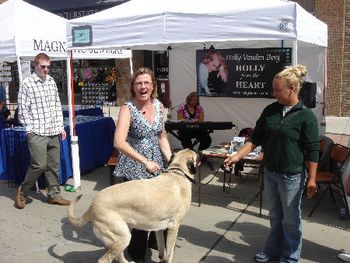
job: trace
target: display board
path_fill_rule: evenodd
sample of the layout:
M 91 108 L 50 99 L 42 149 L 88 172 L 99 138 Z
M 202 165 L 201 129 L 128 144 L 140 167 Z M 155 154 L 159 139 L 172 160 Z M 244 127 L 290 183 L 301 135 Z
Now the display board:
M 85 83 L 81 90 L 82 99 L 81 100 L 82 105 L 104 105 L 108 104 L 108 103 L 116 100 L 116 94 L 115 90 L 113 96 L 113 87 L 109 86 L 109 84 L 107 83 Z
M 197 68 L 197 92 L 202 96 L 239 97 L 266 98 L 272 98 L 272 81 L 275 74 L 279 72 L 287 65 L 292 63 L 292 48 L 271 48 L 227 49 L 212 49 L 197 50 L 196 54 Z

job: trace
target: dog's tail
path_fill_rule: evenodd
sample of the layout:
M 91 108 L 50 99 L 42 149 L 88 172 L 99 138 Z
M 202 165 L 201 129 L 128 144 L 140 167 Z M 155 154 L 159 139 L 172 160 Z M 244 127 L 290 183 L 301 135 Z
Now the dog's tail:
M 81 193 L 75 200 L 71 201 L 71 202 L 68 209 L 68 218 L 71 223 L 72 224 L 78 227 L 81 227 L 90 221 L 90 217 L 89 212 L 90 208 L 85 212 L 83 216 L 79 218 L 74 215 L 74 209 L 77 202 L 81 199 L 82 195 Z

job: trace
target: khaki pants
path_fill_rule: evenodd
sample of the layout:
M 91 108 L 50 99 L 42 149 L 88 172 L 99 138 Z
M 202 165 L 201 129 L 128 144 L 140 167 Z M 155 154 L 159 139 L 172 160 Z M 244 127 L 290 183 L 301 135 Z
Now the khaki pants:
M 46 180 L 47 192 L 48 197 L 55 198 L 60 196 L 60 187 L 58 179 L 59 173 L 60 151 L 60 146 L 59 142 L 58 135 L 54 136 L 41 136 L 31 133 L 27 134 L 30 157 L 30 164 L 24 181 L 21 186 L 21 189 L 25 194 L 29 192 L 36 182 L 43 172 Z

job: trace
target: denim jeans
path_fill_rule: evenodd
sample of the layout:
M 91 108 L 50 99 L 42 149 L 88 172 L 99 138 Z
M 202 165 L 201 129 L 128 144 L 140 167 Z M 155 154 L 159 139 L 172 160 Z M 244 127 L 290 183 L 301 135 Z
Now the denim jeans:
M 271 172 L 265 168 L 264 171 L 264 175 L 265 193 L 269 210 L 270 223 L 271 229 L 263 252 L 272 259 L 278 259 L 282 262 L 299 262 L 300 258 L 302 239 L 301 212 L 301 198 L 306 179 L 305 172 L 294 174 L 280 174 Z

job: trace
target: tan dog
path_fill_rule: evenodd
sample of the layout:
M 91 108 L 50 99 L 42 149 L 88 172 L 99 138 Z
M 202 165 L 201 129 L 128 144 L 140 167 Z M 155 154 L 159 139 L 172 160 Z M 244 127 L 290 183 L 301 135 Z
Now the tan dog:
M 196 170 L 197 153 L 189 149 L 185 149 L 176 153 L 172 159 L 167 170 L 155 178 L 149 179 L 134 180 L 108 187 L 97 194 L 94 198 L 91 205 L 81 218 L 74 217 L 74 208 L 81 195 L 69 205 L 68 214 L 70 222 L 74 225 L 80 227 L 84 225 L 88 222 L 92 222 L 95 235 L 104 243 L 108 250 L 98 261 L 98 263 L 110 263 L 115 259 L 122 263 L 129 262 L 125 259 L 123 251 L 128 245 L 131 239 L 131 234 L 130 230 L 134 228 L 149 231 L 156 231 L 156 236 L 158 247 L 160 262 L 172 262 L 175 243 L 177 236 L 179 227 L 185 215 L 189 211 L 191 200 L 191 186 Z M 163 231 L 168 228 L 168 233 L 166 242 L 167 252 L 165 249 Z

